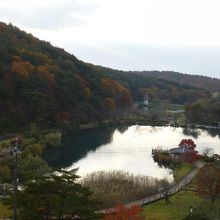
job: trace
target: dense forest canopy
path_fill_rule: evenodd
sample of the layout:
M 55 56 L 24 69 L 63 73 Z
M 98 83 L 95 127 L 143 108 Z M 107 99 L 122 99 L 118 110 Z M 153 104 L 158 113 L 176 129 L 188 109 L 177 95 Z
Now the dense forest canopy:
M 116 111 L 116 109 L 127 109 L 133 106 L 133 102 L 143 99 L 146 92 L 151 100 L 165 100 L 174 103 L 179 103 L 183 104 L 205 98 L 210 96 L 210 92 L 202 88 L 199 89 L 189 85 L 163 79 L 158 79 L 152 76 L 138 75 L 131 72 L 120 71 L 102 67 L 82 62 L 72 55 L 59 48 L 53 47 L 50 43 L 40 40 L 10 24 L 0 23 L 0 122 L 2 126 L 20 125 L 25 126 L 32 122 L 45 124 L 49 121 L 51 122 L 71 120 L 80 120 L 81 122 L 98 121 L 104 119 L 109 111 Z
M 218 96 L 203 100 L 204 99 L 200 99 L 192 103 L 187 104 L 185 108 L 186 112 L 186 116 L 189 122 L 194 123 L 206 124 L 219 125 L 216 123 L 220 122 L 220 97 L 218 94 Z
M 184 74 L 176 72 L 170 71 L 145 71 L 141 72 L 132 72 L 139 75 L 154 77 L 155 78 L 168 80 L 177 82 L 182 84 L 186 84 L 199 88 L 204 88 L 210 91 L 215 92 L 217 91 L 220 92 L 220 79 L 207 77 L 208 76 L 194 75 Z

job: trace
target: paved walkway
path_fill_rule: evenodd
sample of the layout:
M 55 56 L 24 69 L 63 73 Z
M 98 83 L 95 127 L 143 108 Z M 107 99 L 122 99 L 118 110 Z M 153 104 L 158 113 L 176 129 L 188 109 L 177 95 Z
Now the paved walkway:
M 182 189 L 185 186 L 190 183 L 195 176 L 198 172 L 204 165 L 204 163 L 202 162 L 197 162 L 196 165 L 196 167 L 179 182 L 172 187 L 168 192 L 168 195 L 172 195 L 176 193 Z M 153 202 L 159 200 L 164 199 L 165 195 L 165 192 L 161 192 L 144 198 L 143 199 L 134 201 L 123 205 L 128 208 L 129 208 L 135 205 L 142 206 Z M 107 208 L 109 209 L 105 209 L 97 211 L 99 213 L 105 213 L 114 212 L 114 208 Z

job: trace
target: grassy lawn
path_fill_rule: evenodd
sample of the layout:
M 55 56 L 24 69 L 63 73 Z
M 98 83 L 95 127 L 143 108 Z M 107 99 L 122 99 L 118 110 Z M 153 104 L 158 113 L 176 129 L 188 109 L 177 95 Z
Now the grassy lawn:
M 11 216 L 12 212 L 9 208 L 9 207 L 6 206 L 2 204 L 2 202 L 0 199 L 0 218 L 9 217 Z
M 158 110 L 167 111 L 165 110 L 173 111 L 184 110 L 184 105 L 174 104 L 169 103 L 165 102 L 150 102 L 149 105 L 149 110 L 155 111 L 153 110 Z
M 193 166 L 191 164 L 187 163 L 183 163 L 178 166 L 178 167 L 174 169 L 173 173 L 175 181 L 178 182 L 180 179 L 181 181 L 181 178 L 187 175 L 193 168 Z
M 165 204 L 165 201 L 163 200 L 144 206 L 144 210 L 143 213 L 144 217 L 148 220 L 180 220 L 187 216 L 189 213 L 190 207 L 194 206 L 196 207 L 195 209 L 197 213 L 209 213 L 209 216 L 216 216 L 220 217 L 220 200 L 216 201 L 215 206 L 212 212 L 210 201 L 204 199 L 196 194 L 196 193 L 188 191 L 181 191 L 171 197 L 170 198 L 170 204 Z

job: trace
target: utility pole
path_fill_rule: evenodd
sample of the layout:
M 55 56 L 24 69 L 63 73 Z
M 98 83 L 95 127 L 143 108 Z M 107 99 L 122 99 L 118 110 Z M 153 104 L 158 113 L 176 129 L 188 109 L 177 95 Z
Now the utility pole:
M 11 141 L 11 144 L 13 147 L 12 151 L 10 153 L 15 157 L 14 174 L 13 187 L 14 185 L 13 189 L 14 187 L 13 194 L 13 220 L 16 220 L 17 218 L 17 189 L 18 185 L 17 170 L 18 156 L 18 152 L 19 154 L 22 150 L 21 143 L 21 139 L 20 137 L 16 137 L 16 139 Z
M 17 211 L 16 213 L 17 207 L 17 151 L 15 154 L 15 162 L 14 177 L 14 191 L 13 206 L 13 212 L 14 220 L 16 220 L 17 216 Z

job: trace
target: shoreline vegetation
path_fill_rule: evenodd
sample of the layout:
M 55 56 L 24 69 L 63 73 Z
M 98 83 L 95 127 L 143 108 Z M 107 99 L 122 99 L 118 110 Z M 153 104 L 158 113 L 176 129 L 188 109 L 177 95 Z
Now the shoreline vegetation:
M 101 202 L 102 204 L 101 209 L 113 207 L 118 204 L 124 204 L 150 196 L 156 194 L 165 190 L 171 186 L 172 182 L 165 178 L 161 179 L 154 178 L 149 176 L 138 175 L 134 175 L 128 172 L 123 171 L 119 170 L 114 170 L 112 171 L 99 171 L 90 173 L 81 179 L 80 182 L 84 187 L 88 187 L 93 193 L 92 198 Z
M 153 122 L 148 121 L 150 120 L 142 120 L 144 119 L 138 120 L 120 120 L 106 120 L 99 122 L 80 124 L 66 128 L 56 128 L 44 129 L 40 130 L 35 124 L 31 124 L 29 131 L 22 133 L 8 133 L 0 135 L 0 150 L 5 149 L 10 146 L 10 141 L 14 138 L 21 135 L 24 139 L 24 143 L 25 147 L 35 148 L 39 150 L 39 154 L 41 154 L 45 146 L 56 146 L 61 145 L 62 137 L 66 135 L 72 131 L 80 129 L 81 130 L 113 126 L 117 126 L 121 125 L 128 126 L 136 125 L 141 126 L 169 126 L 178 128 L 179 127 L 189 129 L 220 129 L 219 126 L 202 125 L 190 124 L 180 124 L 174 123 L 168 124 L 163 121 Z

